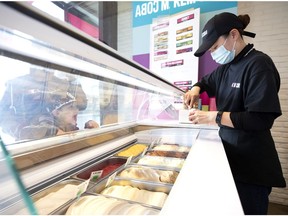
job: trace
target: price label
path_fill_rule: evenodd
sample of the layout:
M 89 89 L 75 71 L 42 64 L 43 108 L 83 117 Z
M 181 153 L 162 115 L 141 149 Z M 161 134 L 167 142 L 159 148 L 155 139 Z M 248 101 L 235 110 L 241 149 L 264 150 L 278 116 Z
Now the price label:
M 148 147 L 146 147 L 142 153 L 141 157 L 142 155 L 143 157 L 146 153 L 148 149 Z
M 90 179 L 87 180 L 77 186 L 77 190 L 76 190 L 77 192 L 75 196 L 75 197 L 79 197 L 78 198 L 86 191 L 90 181 Z
M 153 140 L 150 145 L 149 148 L 152 149 L 156 141 L 157 140 Z
M 128 158 L 126 162 L 124 167 L 125 167 L 129 164 L 130 164 L 131 161 L 133 156 L 132 156 L 128 157 Z
M 105 188 L 109 186 L 114 180 L 117 174 L 117 172 L 116 172 L 112 174 L 108 179 L 106 183 Z
M 103 170 L 97 170 L 99 171 L 95 171 L 91 172 L 90 177 L 89 179 L 94 182 L 95 182 L 102 176 Z

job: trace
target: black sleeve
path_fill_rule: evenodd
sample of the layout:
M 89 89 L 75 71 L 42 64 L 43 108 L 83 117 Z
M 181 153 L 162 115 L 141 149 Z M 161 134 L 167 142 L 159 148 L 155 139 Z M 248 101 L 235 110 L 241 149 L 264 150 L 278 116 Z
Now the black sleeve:
M 214 91 L 210 87 L 207 83 L 205 79 L 207 77 L 203 77 L 205 78 L 201 78 L 203 79 L 193 85 L 193 87 L 196 86 L 200 87 L 200 94 L 204 92 L 206 92 L 209 96 L 210 97 L 214 97 L 215 95 Z
M 198 83 L 195 83 L 192 87 L 196 86 L 200 88 L 200 93 L 203 93 L 205 91 L 204 88 L 203 84 L 200 82 L 196 82 Z
M 277 116 L 278 115 L 276 115 L 272 113 L 266 113 L 248 112 L 231 112 L 230 115 L 231 120 L 235 129 L 247 130 L 254 131 L 252 130 L 258 131 L 270 129 L 272 128 L 274 121 Z
M 209 97 L 215 97 L 217 89 L 217 84 L 218 86 L 221 82 L 223 74 L 223 70 L 227 69 L 225 65 L 220 65 L 220 66 L 210 73 L 202 77 L 200 81 L 194 84 L 193 86 L 197 86 L 200 87 L 200 94 L 204 92 L 206 92 L 207 93 Z

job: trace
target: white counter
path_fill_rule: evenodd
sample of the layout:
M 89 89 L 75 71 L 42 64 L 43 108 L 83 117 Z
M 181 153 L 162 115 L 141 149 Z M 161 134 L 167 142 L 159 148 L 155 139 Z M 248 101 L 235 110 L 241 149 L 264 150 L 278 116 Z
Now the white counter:
M 244 215 L 243 211 L 233 179 L 226 155 L 221 141 L 218 135 L 218 131 L 214 129 L 215 130 L 201 130 L 195 143 L 194 143 L 181 171 L 172 189 L 164 206 L 161 211 L 161 215 L 210 215 Z

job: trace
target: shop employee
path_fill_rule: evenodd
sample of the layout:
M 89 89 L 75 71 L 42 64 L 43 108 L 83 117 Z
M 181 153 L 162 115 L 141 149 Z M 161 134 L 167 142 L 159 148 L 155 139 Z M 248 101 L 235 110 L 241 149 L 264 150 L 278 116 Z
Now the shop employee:
M 269 200 L 268 198 L 271 191 L 272 187 L 285 187 L 286 185 L 281 166 L 272 136 L 270 130 L 273 125 L 275 119 L 282 114 L 278 94 L 280 86 L 280 76 L 273 62 L 269 56 L 253 48 L 253 44 L 246 44 L 243 39 L 243 35 L 253 37 L 256 35 L 252 33 L 244 31 L 245 27 L 249 24 L 250 19 L 249 15 L 241 15 L 237 16 L 227 12 L 216 15 L 207 22 L 202 32 L 202 43 L 194 55 L 198 57 L 202 56 L 208 50 L 212 57 L 220 66 L 210 74 L 206 75 L 197 83 L 193 87 L 184 97 L 184 102 L 187 106 L 192 108 L 196 104 L 200 94 L 205 91 L 211 97 L 215 97 L 216 101 L 217 111 L 203 111 L 191 109 L 189 116 L 189 120 L 193 123 L 198 124 L 218 124 L 220 128 L 219 133 L 225 149 L 235 182 L 243 208 L 245 214 L 267 214 Z

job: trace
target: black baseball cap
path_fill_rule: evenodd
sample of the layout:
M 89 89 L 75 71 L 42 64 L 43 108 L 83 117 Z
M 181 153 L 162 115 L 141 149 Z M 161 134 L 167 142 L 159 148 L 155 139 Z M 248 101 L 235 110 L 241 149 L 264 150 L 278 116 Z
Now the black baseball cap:
M 243 30 L 244 28 L 243 24 L 239 18 L 235 14 L 226 12 L 224 12 L 217 15 L 216 15 L 207 22 L 204 27 L 202 31 L 202 43 L 199 48 L 198 48 L 194 54 L 197 58 L 201 56 L 217 41 L 219 37 L 230 32 L 234 28 Z M 243 31 L 243 35 L 245 35 L 251 37 L 255 37 L 256 34 L 249 32 Z

